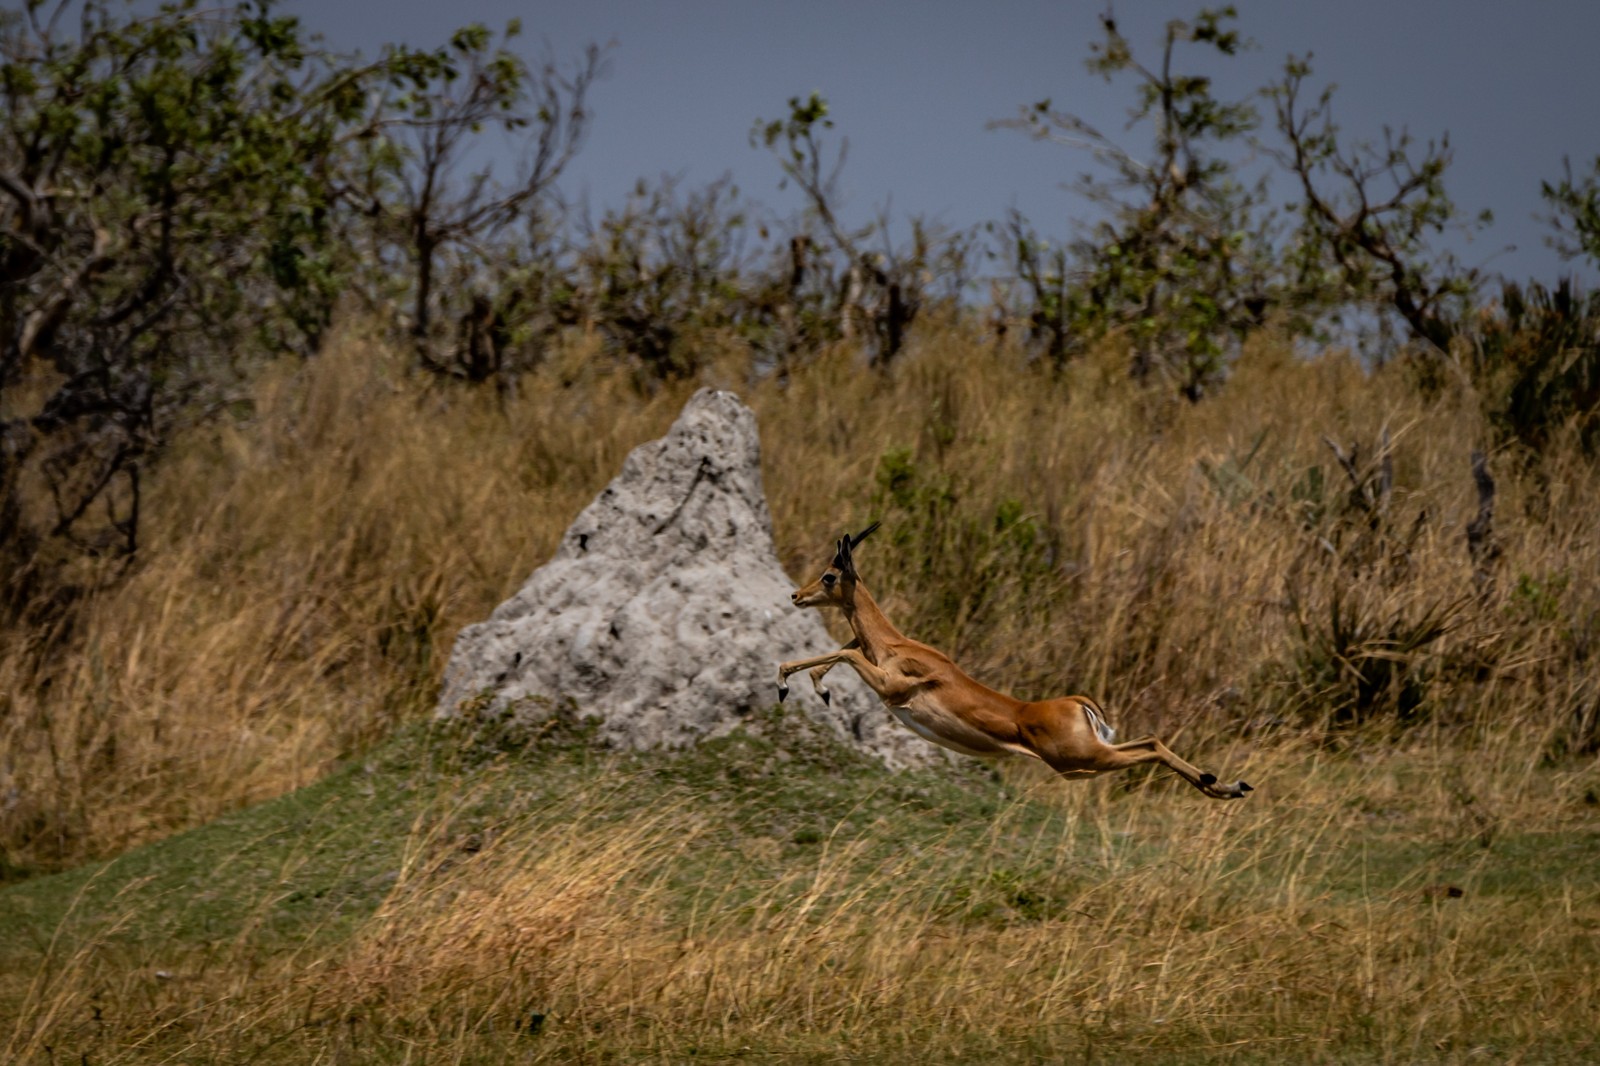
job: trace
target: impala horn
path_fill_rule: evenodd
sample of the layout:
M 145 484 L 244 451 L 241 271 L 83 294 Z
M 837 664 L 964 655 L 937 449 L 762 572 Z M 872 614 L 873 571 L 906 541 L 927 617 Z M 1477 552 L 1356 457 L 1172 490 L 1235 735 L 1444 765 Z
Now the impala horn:
M 863 541 L 872 533 L 880 527 L 880 522 L 875 521 L 870 525 L 859 533 L 851 537 L 847 535 L 847 539 L 850 543 L 852 549 L 857 546 Z
M 854 574 L 852 555 L 853 548 L 858 545 L 868 536 L 879 527 L 880 522 L 875 522 L 859 533 L 852 536 L 848 532 L 837 542 L 836 553 L 833 563 L 835 567 L 848 574 Z

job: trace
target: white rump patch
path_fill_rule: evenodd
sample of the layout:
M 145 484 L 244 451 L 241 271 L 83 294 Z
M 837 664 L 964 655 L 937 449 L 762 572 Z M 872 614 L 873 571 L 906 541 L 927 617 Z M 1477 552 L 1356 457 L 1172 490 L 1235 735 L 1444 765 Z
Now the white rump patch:
M 1108 724 L 1097 710 L 1090 703 L 1084 703 L 1083 707 L 1085 715 L 1103 743 L 1110 744 L 1115 743 L 1116 734 L 1114 729 Z

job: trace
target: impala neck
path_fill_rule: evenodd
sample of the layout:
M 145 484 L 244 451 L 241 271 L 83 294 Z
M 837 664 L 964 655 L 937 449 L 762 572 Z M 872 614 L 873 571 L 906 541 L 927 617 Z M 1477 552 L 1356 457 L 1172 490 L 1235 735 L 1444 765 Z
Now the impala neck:
M 904 640 L 903 634 L 890 622 L 860 580 L 855 583 L 854 594 L 844 606 L 844 612 L 864 655 L 873 663 L 877 663 L 883 650 L 890 641 Z

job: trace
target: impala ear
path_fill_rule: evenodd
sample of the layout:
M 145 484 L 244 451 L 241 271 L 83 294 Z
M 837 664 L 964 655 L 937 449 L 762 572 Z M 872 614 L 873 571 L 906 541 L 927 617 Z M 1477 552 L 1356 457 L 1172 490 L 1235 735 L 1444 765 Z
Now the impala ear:
M 838 546 L 834 553 L 834 570 L 853 579 L 856 574 L 856 563 L 850 556 L 850 533 L 845 533 L 842 538 L 838 538 Z
M 849 533 L 837 541 L 835 555 L 832 562 L 832 567 L 846 573 L 850 572 L 851 568 L 850 551 L 851 547 Z

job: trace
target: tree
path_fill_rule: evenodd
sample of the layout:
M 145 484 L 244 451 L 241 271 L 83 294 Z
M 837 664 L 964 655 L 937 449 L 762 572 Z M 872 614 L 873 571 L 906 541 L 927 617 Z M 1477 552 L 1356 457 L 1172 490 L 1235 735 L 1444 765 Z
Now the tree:
M 1541 182 L 1541 194 L 1554 212 L 1548 219 L 1555 232 L 1548 242 L 1567 260 L 1585 256 L 1600 265 L 1600 157 L 1596 157 L 1588 173 L 1579 178 L 1574 177 L 1570 159 L 1563 159 L 1563 177 L 1557 183 Z
M 911 219 L 911 240 L 901 245 L 892 240 L 886 209 L 872 222 L 852 230 L 843 225 L 837 214 L 839 175 L 848 153 L 848 140 L 842 142 L 830 165 L 821 132 L 833 128 L 827 101 L 814 92 L 807 99 L 790 98 L 788 118 L 756 122 L 750 140 L 772 152 L 784 174 L 803 193 L 827 243 L 841 257 L 839 315 L 842 332 L 851 332 L 853 316 L 863 311 L 876 340 L 872 363 L 879 368 L 888 366 L 903 348 L 909 327 L 923 307 L 928 271 L 950 240 L 919 219 Z M 880 248 L 872 251 L 867 243 L 877 237 Z
M 1086 317 L 1078 288 L 1073 284 L 1066 248 L 1060 245 L 1053 246 L 1034 231 L 1020 212 L 1012 208 L 1003 224 L 1003 254 L 1008 260 L 1016 281 L 1024 289 L 1028 303 L 1028 341 L 1045 356 L 1056 369 L 1062 368 L 1075 349 L 1076 329 Z
M 747 251 L 748 219 L 737 189 L 727 174 L 700 189 L 680 195 L 678 178 L 663 176 L 653 187 L 641 180 L 624 208 L 608 211 L 597 226 L 584 219 L 585 239 L 578 257 L 595 322 L 611 349 L 633 360 L 654 380 L 689 376 L 701 367 L 707 331 L 728 330 L 755 342 L 765 330 L 756 307 L 759 283 L 749 276 L 752 264 Z
M 1130 75 L 1136 86 L 1129 127 L 1148 127 L 1152 141 L 1147 155 L 1125 148 L 1078 115 L 1056 109 L 1048 99 L 1024 108 L 1018 118 L 993 124 L 1090 153 L 1103 172 L 1083 174 L 1073 188 L 1103 209 L 1104 217 L 1070 245 L 1070 258 L 1058 255 L 1054 270 L 1042 256 L 1042 245 L 1015 216 L 1008 226 L 1012 263 L 1034 296 L 1036 330 L 1057 362 L 1066 357 L 1069 337 L 1088 339 L 1114 328 L 1127 330 L 1135 341 L 1135 375 L 1168 374 L 1183 394 L 1195 400 L 1221 376 L 1225 353 L 1240 333 L 1261 321 L 1274 295 L 1264 179 L 1248 187 L 1239 183 L 1228 151 L 1256 129 L 1259 117 L 1250 102 L 1219 100 L 1209 77 L 1175 69 L 1181 46 L 1197 46 L 1229 58 L 1247 44 L 1232 27 L 1234 8 L 1201 11 L 1193 21 L 1173 20 L 1166 25 L 1158 62 L 1153 67 L 1141 62 L 1109 11 L 1100 18 L 1104 39 L 1092 47 L 1087 66 L 1107 80 Z
M 487 28 L 473 24 L 455 32 L 448 45 L 434 50 L 388 49 L 384 63 L 389 90 L 368 133 L 375 138 L 358 195 L 378 224 L 378 246 L 401 256 L 411 305 L 409 330 L 423 367 L 474 378 L 488 375 L 487 366 L 474 358 L 468 336 L 448 357 L 439 351 L 438 322 L 456 320 L 437 291 L 440 270 L 449 270 L 463 303 L 483 303 L 484 274 L 513 257 L 484 239 L 523 221 L 537 234 L 542 201 L 579 150 L 588 129 L 587 93 L 603 69 L 603 53 L 592 44 L 570 74 L 548 59 L 535 72 L 504 44 L 519 36 L 520 24 L 511 22 L 498 46 Z M 498 183 L 492 161 L 461 175 L 483 130 L 496 129 L 527 144 L 510 185 Z
M 179 412 L 222 402 L 248 342 L 260 339 L 309 349 L 327 324 L 338 285 L 340 258 L 333 222 L 335 193 L 327 178 L 345 148 L 341 135 L 363 109 L 363 71 L 337 67 L 307 49 L 294 19 L 274 16 L 265 0 L 218 14 L 185 0 L 150 18 L 114 17 L 104 0 L 34 2 L 0 16 L 0 374 L 0 567 L 9 597 L 26 591 L 43 545 L 60 542 L 82 551 L 131 553 L 137 544 L 141 464 Z
M 509 336 L 504 308 L 464 283 L 489 275 L 488 236 L 517 220 L 537 219 L 537 208 L 581 143 L 588 119 L 584 94 L 599 70 L 600 53 L 592 47 L 570 77 L 548 63 L 536 75 L 478 25 L 465 28 L 438 50 L 388 49 L 373 63 L 327 54 L 308 43 L 296 18 L 276 15 L 270 0 L 213 10 L 182 0 L 147 16 L 112 10 L 111 0 L 28 0 L 19 11 L 0 11 L 0 606 L 22 604 L 46 585 L 46 570 L 84 554 L 128 557 L 137 549 L 142 468 L 177 424 L 232 406 L 246 375 L 263 359 L 286 349 L 313 353 L 343 292 L 390 293 L 395 265 L 413 310 L 410 327 L 425 365 L 470 377 L 492 377 Z M 484 128 L 534 134 L 516 183 L 502 189 L 487 166 L 457 180 Z M 461 294 L 461 344 L 451 359 L 435 355 L 439 265 L 448 258 Z
M 1434 250 L 1428 238 L 1462 222 L 1459 211 L 1444 189 L 1443 178 L 1451 159 L 1448 136 L 1422 146 L 1420 158 L 1413 158 L 1416 145 L 1408 133 L 1384 127 L 1382 145 L 1342 142 L 1331 109 L 1334 86 L 1326 87 L 1311 106 L 1304 105 L 1303 90 L 1311 71 L 1308 58 L 1289 58 L 1282 81 L 1268 89 L 1284 145 L 1268 148 L 1299 185 L 1301 222 L 1290 256 L 1294 270 L 1307 288 L 1331 287 L 1324 301 L 1340 304 L 1372 302 L 1392 308 L 1408 326 L 1413 336 L 1445 352 L 1477 289 L 1478 271 L 1463 268 L 1451 254 Z M 1476 220 L 1480 226 L 1491 220 L 1485 211 Z

